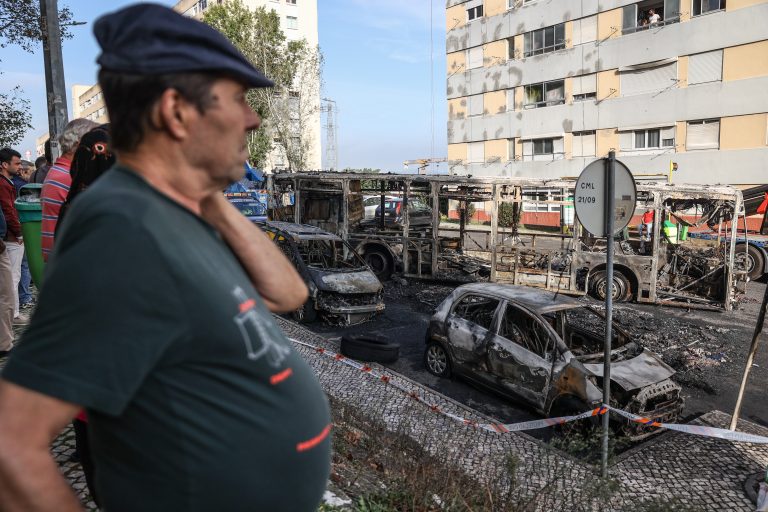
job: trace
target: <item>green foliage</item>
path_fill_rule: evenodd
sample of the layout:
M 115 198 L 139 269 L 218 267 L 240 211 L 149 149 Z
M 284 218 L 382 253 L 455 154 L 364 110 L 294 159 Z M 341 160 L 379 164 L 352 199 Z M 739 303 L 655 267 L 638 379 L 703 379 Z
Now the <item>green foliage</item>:
M 251 161 L 258 167 L 264 167 L 268 155 L 276 143 L 281 146 L 288 159 L 291 167 L 301 167 L 301 162 L 295 161 L 306 157 L 306 151 L 296 147 L 296 137 L 284 130 L 290 129 L 290 120 L 295 120 L 295 109 L 289 108 L 288 93 L 297 81 L 303 84 L 304 80 L 296 80 L 300 72 L 315 73 L 319 85 L 319 75 L 322 60 L 318 51 L 309 47 L 305 40 L 288 41 L 280 26 L 280 17 L 274 10 L 263 7 L 251 10 L 239 0 L 232 0 L 223 4 L 212 5 L 204 14 L 203 21 L 222 33 L 242 52 L 245 57 L 275 83 L 275 88 L 251 89 L 248 94 L 248 102 L 262 119 L 262 128 L 248 135 L 248 144 Z M 302 144 L 307 145 L 307 140 L 299 140 Z M 316 59 L 307 64 L 312 57 Z
M 519 224 L 520 218 L 520 209 L 518 203 L 513 203 L 503 202 L 499 204 L 498 215 L 498 223 L 499 227 L 509 227 L 513 225 Z
M 31 124 L 31 116 L 29 108 L 29 101 L 20 96 L 21 90 L 17 85 L 10 94 L 0 93 L 0 112 L 3 112 L 3 121 L 0 125 L 0 147 L 12 146 L 20 142 L 28 130 L 32 128 Z

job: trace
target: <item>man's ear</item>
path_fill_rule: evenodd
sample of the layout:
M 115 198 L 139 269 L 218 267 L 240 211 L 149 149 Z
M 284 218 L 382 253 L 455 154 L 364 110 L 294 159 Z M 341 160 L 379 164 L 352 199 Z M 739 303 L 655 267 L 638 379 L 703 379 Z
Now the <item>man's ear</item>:
M 151 118 L 153 128 L 167 132 L 170 137 L 179 140 L 185 140 L 189 135 L 189 123 L 197 112 L 196 107 L 181 96 L 177 90 L 171 88 L 164 91 L 153 110 Z

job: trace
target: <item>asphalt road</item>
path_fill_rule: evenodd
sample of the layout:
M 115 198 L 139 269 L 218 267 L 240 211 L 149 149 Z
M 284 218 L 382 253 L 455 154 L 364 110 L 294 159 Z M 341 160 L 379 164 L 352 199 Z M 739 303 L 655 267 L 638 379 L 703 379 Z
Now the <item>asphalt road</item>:
M 307 326 L 312 330 L 327 337 L 339 337 L 345 334 L 374 334 L 399 342 L 401 346 L 400 358 L 396 363 L 389 365 L 392 369 L 505 423 L 523 421 L 541 417 L 523 404 L 513 402 L 461 380 L 437 378 L 428 373 L 423 365 L 424 339 L 430 316 L 431 303 L 448 293 L 449 287 L 410 281 L 406 286 L 389 281 L 385 313 L 373 321 L 359 326 L 344 328 L 317 323 Z M 706 387 L 684 385 L 685 406 L 683 419 L 688 420 L 715 409 L 730 413 L 733 409 L 755 323 L 766 285 L 762 283 L 750 283 L 746 295 L 737 310 L 726 313 L 634 304 L 621 306 L 662 320 L 668 331 L 665 340 L 670 346 L 674 346 L 676 329 L 680 329 L 680 337 L 694 326 L 698 329 L 712 329 L 729 354 L 729 360 L 705 371 L 702 378 L 707 380 Z M 742 417 L 768 427 L 768 403 L 765 399 L 765 384 L 768 380 L 768 346 L 758 352 L 750 377 L 742 409 Z

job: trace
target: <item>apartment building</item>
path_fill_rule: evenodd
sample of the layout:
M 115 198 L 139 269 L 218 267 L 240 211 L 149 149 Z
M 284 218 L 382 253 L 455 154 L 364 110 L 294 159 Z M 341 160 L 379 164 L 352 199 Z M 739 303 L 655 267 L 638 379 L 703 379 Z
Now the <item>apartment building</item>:
M 73 118 L 85 118 L 100 124 L 109 122 L 107 111 L 100 85 L 74 85 L 72 89 L 72 100 Z
M 289 40 L 297 40 L 304 39 L 312 46 L 317 46 L 319 42 L 318 35 L 318 23 L 317 0 L 241 0 L 244 5 L 252 10 L 260 7 L 264 7 L 274 10 L 280 17 L 283 32 Z M 321 135 L 320 98 L 319 93 L 316 98 L 307 99 L 315 104 L 317 113 L 308 124 L 305 136 L 311 140 L 311 147 L 307 161 L 307 170 L 322 170 L 321 157 Z M 226 4 L 226 0 L 181 0 L 173 8 L 185 15 L 200 19 L 208 8 L 216 4 Z M 287 168 L 288 163 L 284 153 L 276 147 L 268 157 L 265 167 L 268 170 L 281 170 Z
M 606 156 L 612 148 L 635 174 L 666 174 L 674 161 L 678 166 L 674 181 L 694 183 L 726 183 L 738 185 L 765 183 L 768 164 L 768 0 L 585 0 L 446 0 L 447 41 L 448 157 L 451 170 L 457 174 L 554 178 L 576 176 L 594 158 Z

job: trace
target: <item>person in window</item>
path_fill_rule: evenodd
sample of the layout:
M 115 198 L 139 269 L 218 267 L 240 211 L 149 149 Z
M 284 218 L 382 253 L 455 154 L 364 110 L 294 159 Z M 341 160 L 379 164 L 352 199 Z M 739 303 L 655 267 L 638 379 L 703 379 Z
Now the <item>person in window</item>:
M 649 13 L 648 22 L 650 26 L 652 26 L 657 25 L 661 20 L 661 19 L 660 15 L 656 13 L 655 9 L 650 9 L 648 15 Z
M 638 226 L 638 233 L 641 241 L 645 239 L 650 240 L 654 219 L 654 210 L 648 210 L 643 214 L 641 222 Z M 646 236 L 644 239 L 643 233 L 644 227 L 646 232 Z

